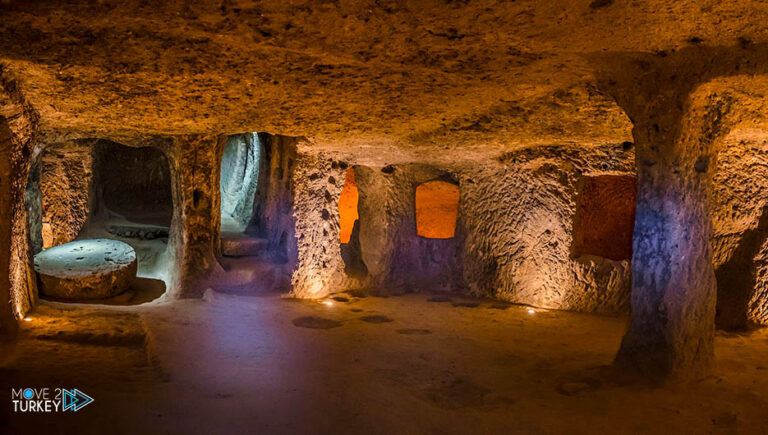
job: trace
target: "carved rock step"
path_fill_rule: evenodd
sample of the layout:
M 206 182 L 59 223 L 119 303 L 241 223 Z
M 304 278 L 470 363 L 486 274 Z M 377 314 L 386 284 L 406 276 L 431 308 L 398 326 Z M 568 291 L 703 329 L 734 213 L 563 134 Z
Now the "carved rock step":
M 210 285 L 214 290 L 224 293 L 252 296 L 278 292 L 286 292 L 290 283 L 290 273 L 286 273 L 284 265 L 265 260 L 255 259 L 250 257 L 242 258 L 223 258 L 221 262 L 224 272 L 211 280 Z
M 235 233 L 225 232 L 221 234 L 221 248 L 223 256 L 232 257 L 252 257 L 265 258 L 267 253 L 268 243 L 268 239 L 254 237 L 241 233 Z

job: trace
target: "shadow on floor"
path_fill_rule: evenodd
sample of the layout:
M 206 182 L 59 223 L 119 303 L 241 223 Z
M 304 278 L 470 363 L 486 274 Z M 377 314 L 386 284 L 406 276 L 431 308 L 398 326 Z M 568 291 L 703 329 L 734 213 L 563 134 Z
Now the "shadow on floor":
M 60 299 L 49 297 L 41 297 L 42 299 L 55 302 L 85 304 L 112 305 L 137 305 L 153 301 L 161 296 L 166 290 L 166 286 L 164 281 L 156 279 L 137 277 L 133 282 L 128 290 L 116 296 L 110 298 L 74 301 Z

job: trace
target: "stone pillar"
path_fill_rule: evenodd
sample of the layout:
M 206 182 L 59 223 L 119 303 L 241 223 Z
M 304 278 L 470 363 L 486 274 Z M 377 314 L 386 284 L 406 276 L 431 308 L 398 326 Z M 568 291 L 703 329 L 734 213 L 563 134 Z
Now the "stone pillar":
M 316 298 L 323 297 L 332 292 L 344 290 L 347 286 L 340 246 L 338 201 L 345 181 L 345 171 L 336 161 L 323 155 L 314 155 L 298 153 L 294 171 L 290 173 L 293 197 L 293 215 L 295 219 L 295 242 L 297 247 L 296 262 L 292 277 L 292 296 L 303 298 Z
M 390 166 L 383 169 L 358 166 L 355 173 L 359 193 L 358 208 L 360 224 L 359 236 L 362 259 L 368 269 L 370 284 L 373 291 L 397 292 L 402 281 L 397 273 L 396 261 L 398 234 L 403 227 L 412 226 L 415 235 L 414 197 L 404 189 L 398 191 L 395 178 L 398 168 Z
M 296 224 L 293 209 L 294 204 L 293 183 L 295 166 L 297 158 L 296 139 L 283 136 L 264 136 L 259 138 L 265 142 L 264 155 L 262 159 L 257 197 L 260 218 L 262 222 L 261 236 L 268 238 L 268 250 L 271 256 L 278 261 L 285 260 L 289 269 L 294 268 L 297 262 Z M 302 177 L 307 177 L 312 174 L 306 174 Z
M 171 172 L 174 212 L 170 234 L 171 251 L 175 265 L 171 274 L 169 290 L 172 297 L 200 297 L 205 289 L 205 280 L 222 270 L 216 258 L 219 250 L 220 213 L 220 151 L 227 138 L 222 136 L 178 136 L 173 138 L 167 148 Z
M 713 143 L 722 132 L 722 121 L 728 109 L 727 104 L 716 98 L 693 98 L 685 106 L 678 101 L 661 100 L 647 105 L 644 118 L 635 116 L 634 134 L 637 147 L 638 185 L 637 210 L 633 244 L 634 251 L 632 265 L 633 278 L 631 322 L 616 359 L 618 367 L 634 369 L 645 376 L 656 379 L 690 379 L 704 376 L 710 369 L 714 359 L 713 347 L 716 286 L 710 243 L 711 225 L 707 207 L 707 198 L 715 163 Z

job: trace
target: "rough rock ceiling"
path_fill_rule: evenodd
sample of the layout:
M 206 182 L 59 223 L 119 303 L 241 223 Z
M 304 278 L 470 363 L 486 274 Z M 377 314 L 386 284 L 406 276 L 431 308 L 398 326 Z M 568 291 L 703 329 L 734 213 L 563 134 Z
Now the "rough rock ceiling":
M 85 2 L 4 0 L 0 5 L 0 72 L 17 81 L 26 98 L 39 113 L 41 128 L 50 140 L 82 136 L 125 137 L 141 134 L 231 133 L 257 131 L 307 137 L 315 148 L 374 154 L 388 153 L 390 160 L 429 156 L 446 160 L 494 155 L 520 146 L 559 143 L 587 145 L 631 140 L 631 123 L 622 110 L 596 85 L 593 58 L 617 52 L 661 53 L 697 44 L 728 47 L 768 41 L 768 2 L 752 1 L 511 0 L 468 0 L 208 1 L 170 1 L 160 5 L 148 0 L 95 1 Z

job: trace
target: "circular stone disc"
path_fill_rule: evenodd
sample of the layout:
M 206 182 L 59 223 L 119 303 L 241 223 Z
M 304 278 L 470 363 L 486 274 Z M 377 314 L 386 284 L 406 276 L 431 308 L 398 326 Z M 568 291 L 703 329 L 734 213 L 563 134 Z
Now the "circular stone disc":
M 69 300 L 95 299 L 112 297 L 127 289 L 136 275 L 137 267 L 136 253 L 130 245 L 116 240 L 104 239 L 90 239 L 75 241 L 44 250 L 34 257 L 34 267 L 42 281 L 41 292 L 46 295 Z

